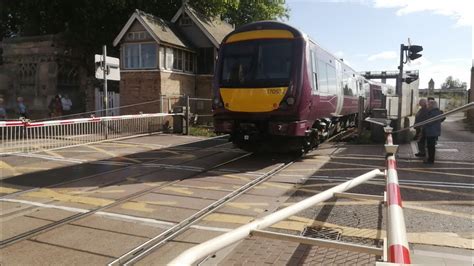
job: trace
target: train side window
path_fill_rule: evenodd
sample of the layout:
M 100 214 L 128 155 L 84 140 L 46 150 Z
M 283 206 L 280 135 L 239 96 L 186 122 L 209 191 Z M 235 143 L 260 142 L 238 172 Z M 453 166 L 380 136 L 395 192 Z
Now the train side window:
M 337 86 L 336 71 L 334 67 L 328 64 L 326 64 L 327 68 L 327 76 L 328 92 L 335 94 L 337 94 Z
M 373 92 L 373 98 L 379 100 L 383 99 L 382 98 L 382 91 L 379 89 L 374 89 Z
M 317 65 L 314 51 L 311 50 L 310 53 L 311 59 L 311 63 L 312 83 L 312 91 L 314 92 L 318 91 L 318 87 L 317 72 Z
M 319 59 L 317 63 L 318 67 L 319 83 L 319 91 L 323 93 L 327 93 L 328 91 L 328 80 L 327 73 L 326 64 L 324 61 L 320 60 Z

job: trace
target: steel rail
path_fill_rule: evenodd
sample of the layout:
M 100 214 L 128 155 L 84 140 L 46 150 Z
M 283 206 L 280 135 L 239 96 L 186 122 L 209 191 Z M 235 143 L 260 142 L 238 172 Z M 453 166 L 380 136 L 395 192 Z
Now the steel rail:
M 130 265 L 137 262 L 157 248 L 165 244 L 170 240 L 173 239 L 201 219 L 217 210 L 220 207 L 258 185 L 264 182 L 268 179 L 294 163 L 294 160 L 290 160 L 289 162 L 283 163 L 273 169 L 251 181 L 211 204 L 164 232 L 130 251 L 108 264 L 109 266 L 118 265 Z
M 204 258 L 208 255 L 245 238 L 250 235 L 252 231 L 263 229 L 289 217 L 318 203 L 332 198 L 336 192 L 343 192 L 375 177 L 385 175 L 379 170 L 374 168 L 374 170 L 350 180 L 318 194 L 287 207 L 264 217 L 242 226 L 230 232 L 224 234 L 193 247 L 187 250 L 168 264 L 169 265 L 191 265 Z
M 147 162 L 135 163 L 128 163 L 124 164 L 124 167 L 103 172 L 86 176 L 71 180 L 65 181 L 47 186 L 43 188 L 52 188 L 65 185 L 79 181 L 88 179 L 103 175 L 121 171 L 134 167 L 147 164 L 159 162 L 159 161 L 169 159 L 169 156 L 164 158 L 156 159 Z M 24 190 L 0 196 L 0 200 L 6 198 L 17 196 L 22 194 L 36 191 L 42 188 L 33 188 L 33 189 Z M 225 136 L 217 136 L 219 137 L 214 137 L 203 140 L 194 141 L 189 143 L 181 144 L 180 145 L 186 145 L 220 138 Z M 221 144 L 205 148 L 203 150 L 211 149 L 229 144 L 228 143 Z M 155 150 L 161 150 L 166 151 L 166 149 L 176 149 L 179 145 L 176 146 L 172 146 L 161 149 L 159 148 Z M 112 183 L 108 183 L 105 185 L 110 185 L 116 183 L 114 182 Z M 95 164 L 95 162 L 84 162 L 87 163 Z M 142 174 L 135 176 L 130 177 L 138 177 L 144 174 Z M 3 179 L 2 182 L 6 182 Z M 13 156 L 18 156 L 17 154 Z M 186 161 L 185 163 L 190 162 Z
M 246 157 L 251 156 L 251 152 L 246 154 L 242 155 L 198 172 L 195 174 L 182 179 L 167 182 L 161 185 L 155 187 L 151 187 L 147 189 L 139 191 L 125 197 L 118 199 L 112 203 L 98 208 L 93 209 L 87 212 L 75 214 L 71 216 L 65 218 L 45 225 L 23 233 L 7 239 L 0 241 L 0 249 L 24 239 L 28 238 L 53 229 L 65 224 L 71 222 L 84 218 L 93 214 L 115 206 L 127 201 L 141 196 L 153 190 L 162 188 L 168 186 L 170 186 L 183 180 L 191 178 L 224 165 L 228 164 Z M 135 177 L 150 174 L 148 173 L 144 173 L 146 174 L 141 174 Z M 215 154 L 211 154 L 210 156 Z M 202 157 L 198 159 L 202 159 Z

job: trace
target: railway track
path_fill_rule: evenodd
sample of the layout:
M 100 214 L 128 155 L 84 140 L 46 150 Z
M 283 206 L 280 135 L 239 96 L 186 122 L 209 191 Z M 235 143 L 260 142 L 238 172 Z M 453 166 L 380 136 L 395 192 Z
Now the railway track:
M 266 173 L 263 174 L 218 200 L 206 207 L 200 210 L 191 216 L 170 228 L 164 232 L 156 236 L 139 246 L 131 250 L 115 260 L 108 264 L 111 266 L 114 265 L 131 265 L 137 262 L 161 246 L 174 239 L 181 234 L 186 231 L 189 227 L 208 215 L 213 213 L 225 204 L 231 201 L 251 189 L 257 186 L 276 174 L 293 164 L 293 160 L 280 164 Z
M 127 196 L 116 199 L 113 203 L 86 211 L 80 212 L 59 220 L 0 241 L 0 249 L 8 246 L 23 240 L 31 238 L 67 224 L 69 224 L 97 213 L 102 213 L 106 210 L 140 197 L 148 193 L 172 186 L 182 181 L 216 169 L 249 156 L 250 152 L 243 155 L 235 157 L 227 161 L 207 168 L 191 167 L 185 166 L 196 159 L 186 160 L 177 165 L 159 164 L 164 160 L 172 159 L 173 156 L 158 159 L 139 163 L 131 163 L 121 168 L 90 175 L 44 187 L 51 189 L 61 187 L 86 180 L 120 172 L 135 167 L 158 167 L 149 171 L 131 176 L 133 178 L 158 173 L 164 169 L 170 169 L 193 170 L 195 173 L 187 177 L 167 182 L 161 185 L 138 191 Z M 185 219 L 139 246 L 131 250 L 109 264 L 111 265 L 132 264 L 140 260 L 155 250 L 161 247 L 181 234 L 194 224 L 210 214 L 214 212 L 222 206 L 248 191 L 284 169 L 294 162 L 290 160 L 285 163 L 279 165 L 242 186 Z M 7 201 L 12 198 L 42 189 L 40 187 L 1 196 L 0 201 Z M 104 183 L 98 187 L 85 190 L 83 191 L 92 192 L 108 186 L 112 186 L 126 181 L 122 179 Z M 227 143 L 203 148 L 206 149 L 223 149 L 225 153 Z M 25 212 L 39 207 L 34 205 L 22 209 L 18 212 Z M 200 160 L 219 154 L 219 152 L 215 152 L 196 160 Z M 54 202 L 54 200 L 43 202 L 41 204 L 46 204 Z M 184 148 L 184 151 L 189 152 L 189 149 Z
M 119 168 L 81 177 L 49 185 L 42 187 L 38 187 L 30 189 L 22 190 L 0 196 L 0 200 L 17 196 L 27 193 L 36 191 L 42 188 L 53 188 L 62 186 L 70 184 L 76 182 L 94 178 L 101 176 L 118 172 L 123 171 L 129 169 L 133 167 L 142 166 L 161 166 L 164 168 L 168 167 L 169 168 L 173 167 L 173 165 L 163 165 L 156 164 L 161 161 L 170 159 L 172 156 L 167 157 L 139 163 L 127 163 L 121 162 L 109 161 L 87 162 L 94 165 L 97 164 L 108 164 L 113 165 L 124 166 L 123 168 Z M 168 147 L 165 149 L 157 149 L 164 152 L 170 151 L 192 151 L 192 149 L 186 148 L 172 147 Z M 206 147 L 203 149 L 212 149 L 219 148 L 223 146 L 229 146 L 228 142 L 223 144 L 216 145 L 214 146 Z M 181 145 L 179 146 L 186 146 L 191 145 L 197 143 L 204 142 L 201 140 L 192 142 Z M 220 139 L 226 136 L 220 136 L 212 139 Z M 112 185 L 115 183 L 108 183 L 104 185 Z M 8 183 L 7 179 L 1 181 Z M 204 140 L 209 142 L 210 139 Z
M 146 194 L 154 190 L 169 186 L 170 186 L 185 179 L 179 179 L 179 180 L 170 181 L 158 186 L 148 188 L 118 199 L 112 203 L 86 212 L 81 212 L 51 223 L 0 241 L 0 249 L 22 240 L 30 238 L 58 227 L 86 217 L 93 214 L 118 205 Z M 125 170 L 126 169 L 132 167 L 159 162 L 159 161 L 171 158 L 164 158 L 145 163 L 133 164 L 126 167 L 84 177 L 56 184 L 46 187 L 50 189 L 59 187 L 76 182 L 99 177 L 99 176 Z M 190 178 L 243 158 L 248 157 L 251 153 L 246 153 L 209 168 L 200 170 L 189 167 L 189 169 L 194 170 L 195 174 L 190 175 L 186 179 Z M 29 189 L 6 195 L 0 198 L 0 201 L 9 201 L 9 199 L 42 189 L 39 187 L 37 188 Z M 141 176 L 152 174 L 168 168 L 167 166 L 159 165 L 157 170 L 152 169 L 151 171 L 133 176 L 133 178 L 138 178 Z M 124 179 L 104 184 L 97 188 L 86 190 L 89 192 L 100 189 L 105 186 L 111 186 L 125 181 Z M 176 166 L 183 166 L 187 163 L 198 160 L 218 154 L 219 153 L 212 153 L 207 156 L 192 160 L 188 160 Z M 37 208 L 35 205 L 19 210 L 22 212 L 32 209 Z M 207 149 L 212 149 L 221 146 L 228 145 L 227 143 L 209 147 Z M 46 204 L 54 202 L 54 200 L 49 200 L 51 201 L 42 202 L 42 204 Z M 185 169 L 185 167 L 179 167 L 179 169 Z M 16 213 L 9 213 L 10 216 Z

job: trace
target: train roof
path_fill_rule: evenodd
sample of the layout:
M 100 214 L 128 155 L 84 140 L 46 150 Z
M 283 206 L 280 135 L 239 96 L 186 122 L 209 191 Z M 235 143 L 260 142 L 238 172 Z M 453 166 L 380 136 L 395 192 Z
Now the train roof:
M 247 24 L 240 27 L 231 32 L 223 39 L 222 43 L 225 43 L 228 38 L 232 35 L 237 33 L 254 30 L 259 30 L 265 28 L 280 29 L 287 30 L 293 33 L 295 37 L 303 38 L 305 40 L 311 42 L 330 55 L 337 61 L 341 63 L 344 67 L 354 72 L 357 77 L 367 80 L 350 66 L 344 62 L 341 58 L 339 58 L 318 43 L 308 35 L 291 25 L 281 22 L 269 20 L 259 21 Z

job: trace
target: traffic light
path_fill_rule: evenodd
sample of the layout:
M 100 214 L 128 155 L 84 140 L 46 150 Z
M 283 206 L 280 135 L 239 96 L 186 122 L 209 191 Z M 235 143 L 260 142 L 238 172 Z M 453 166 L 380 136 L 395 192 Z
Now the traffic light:
M 410 60 L 414 60 L 422 56 L 423 55 L 419 54 L 422 50 L 423 52 L 423 47 L 419 45 L 410 45 L 408 48 L 408 57 Z

